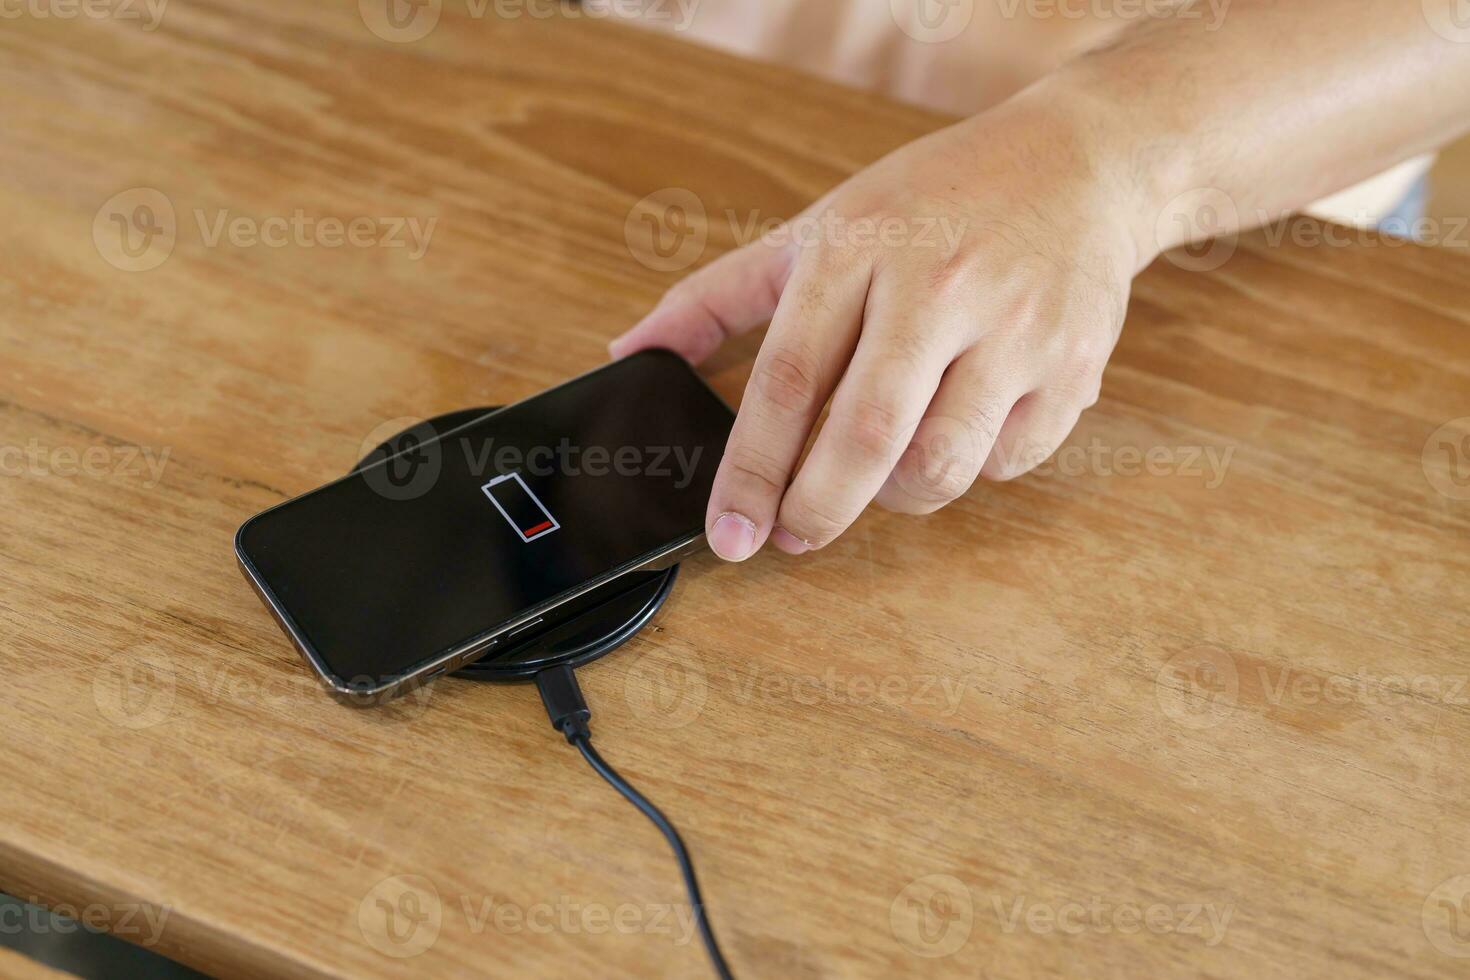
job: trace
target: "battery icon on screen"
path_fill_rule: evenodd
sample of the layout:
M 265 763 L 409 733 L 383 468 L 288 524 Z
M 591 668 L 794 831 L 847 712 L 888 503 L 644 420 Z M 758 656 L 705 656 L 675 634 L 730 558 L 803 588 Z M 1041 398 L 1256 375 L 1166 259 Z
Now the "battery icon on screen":
M 560 525 L 545 506 L 529 488 L 519 473 L 510 473 L 497 477 L 483 486 L 482 490 L 524 542 L 529 542 L 559 529 Z

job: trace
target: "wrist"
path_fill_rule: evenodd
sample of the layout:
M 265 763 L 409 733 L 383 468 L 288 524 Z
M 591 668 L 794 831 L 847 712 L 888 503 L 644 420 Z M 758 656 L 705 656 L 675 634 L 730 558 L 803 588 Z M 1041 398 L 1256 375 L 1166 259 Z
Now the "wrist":
M 1134 273 L 1148 266 L 1161 252 L 1184 243 L 1188 236 L 1177 236 L 1175 226 L 1164 218 L 1173 201 L 1199 183 L 1192 175 L 1192 162 L 1179 141 L 1167 135 L 1145 109 L 1117 97 L 1087 71 L 1063 69 L 1020 92 L 1005 106 L 1045 125 L 1070 146 L 1074 164 L 1094 187 L 1099 205 L 1098 219 L 1110 223 L 1132 248 Z

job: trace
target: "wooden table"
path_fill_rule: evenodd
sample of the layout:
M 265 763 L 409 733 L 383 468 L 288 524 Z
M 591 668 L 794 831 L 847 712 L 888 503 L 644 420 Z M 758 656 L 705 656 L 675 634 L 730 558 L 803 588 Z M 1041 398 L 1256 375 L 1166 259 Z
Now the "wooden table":
M 0 889 L 96 914 L 104 925 L 208 972 L 279 975 L 704 975 L 675 868 L 658 834 L 550 731 L 533 689 L 443 681 L 427 699 L 356 711 L 325 698 L 235 569 L 230 537 L 246 516 L 340 474 L 393 420 L 522 397 L 602 362 L 605 345 L 680 275 L 639 236 L 645 195 L 690 191 L 708 215 L 705 260 L 734 242 L 725 214 L 785 216 L 848 173 L 943 120 L 792 74 L 590 20 L 475 19 L 453 3 L 430 35 L 410 44 L 375 37 L 353 4 L 176 2 L 153 32 L 127 20 L 22 16 L 0 29 L 0 386 L 1 755 Z M 830 550 L 798 560 L 769 554 L 741 567 L 694 560 L 655 629 L 583 673 L 600 745 L 686 832 L 732 964 L 745 976 L 1453 976 L 1470 960 L 1470 804 L 1470 492 L 1454 419 L 1470 416 L 1470 264 L 1413 246 L 1279 244 L 1254 235 L 1213 272 L 1162 261 L 1142 277 L 1103 393 L 1049 473 L 975 491 L 927 520 L 871 512 Z M 436 219 L 427 252 L 392 246 L 392 221 L 361 225 L 354 245 L 320 219 Z M 753 338 L 722 353 L 707 370 L 718 390 L 737 400 L 757 343 Z

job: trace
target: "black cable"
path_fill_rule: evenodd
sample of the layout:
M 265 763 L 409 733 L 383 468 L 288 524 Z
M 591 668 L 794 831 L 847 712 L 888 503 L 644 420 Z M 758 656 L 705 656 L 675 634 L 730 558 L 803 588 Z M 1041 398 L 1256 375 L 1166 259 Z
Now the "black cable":
M 732 980 L 733 976 L 724 958 L 712 929 L 689 851 L 672 822 L 651 802 L 621 776 L 592 746 L 589 726 L 590 714 L 571 667 L 561 666 L 545 670 L 536 675 L 536 681 L 553 726 L 575 745 L 592 768 L 651 821 L 662 832 L 672 849 L 678 863 L 704 945 L 714 968 L 722 980 Z
M 732 974 L 719 947 L 711 926 L 690 855 L 677 830 L 661 811 L 616 772 L 597 752 L 586 735 L 579 735 L 572 741 L 592 767 L 630 802 L 648 817 L 667 839 L 676 857 L 694 912 L 701 937 L 712 963 L 722 980 L 731 980 Z

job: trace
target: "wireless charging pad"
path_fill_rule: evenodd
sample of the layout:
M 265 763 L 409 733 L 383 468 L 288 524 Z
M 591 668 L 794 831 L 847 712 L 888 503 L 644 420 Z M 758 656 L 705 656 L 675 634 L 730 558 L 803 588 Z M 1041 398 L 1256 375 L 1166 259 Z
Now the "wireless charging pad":
M 678 564 L 668 568 L 627 574 L 555 611 L 542 622 L 513 634 L 508 642 L 489 656 L 459 669 L 452 676 L 476 680 L 507 682 L 529 681 L 541 670 L 558 665 L 580 666 L 616 649 L 638 632 L 666 601 L 677 578 Z M 422 441 L 450 431 L 496 410 L 496 406 L 462 410 L 438 416 L 395 435 L 378 446 L 353 468 L 354 474 L 367 464 L 412 449 Z

